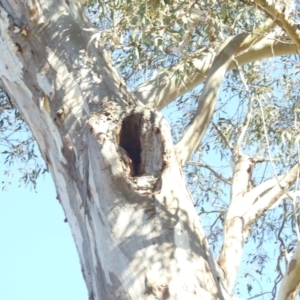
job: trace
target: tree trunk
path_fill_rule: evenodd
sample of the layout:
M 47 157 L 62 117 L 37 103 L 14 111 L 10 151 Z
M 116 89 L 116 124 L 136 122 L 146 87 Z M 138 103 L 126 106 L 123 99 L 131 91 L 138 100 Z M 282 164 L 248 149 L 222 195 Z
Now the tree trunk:
M 14 1 L 0 0 L 0 47 L 1 51 L 0 76 L 2 85 L 31 129 L 54 180 L 59 198 L 71 229 L 81 261 L 83 273 L 91 299 L 223 299 L 214 263 L 184 180 L 180 164 L 175 153 L 169 128 L 160 114 L 144 107 L 130 92 L 113 67 L 109 55 L 92 37 L 95 32 L 77 1 Z

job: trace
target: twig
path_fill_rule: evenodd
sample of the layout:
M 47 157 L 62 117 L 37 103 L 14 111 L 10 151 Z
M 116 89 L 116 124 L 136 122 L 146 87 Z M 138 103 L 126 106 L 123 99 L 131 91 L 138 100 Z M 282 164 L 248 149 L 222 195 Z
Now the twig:
M 217 222 L 221 216 L 222 215 L 218 215 L 217 217 L 210 227 L 210 228 L 211 233 L 214 226 Z
M 248 300 L 253 299 L 261 296 L 265 294 L 272 294 L 272 292 L 263 292 L 259 294 L 256 294 L 256 295 L 249 298 L 246 299 Z
M 212 124 L 212 125 L 217 131 L 220 135 L 221 137 L 230 149 L 233 154 L 234 147 L 231 144 L 228 138 L 224 135 L 222 131 L 217 124 L 213 123 Z
M 217 211 L 219 210 L 216 210 L 212 211 L 205 211 L 198 213 L 199 216 L 203 214 L 209 214 L 216 213 L 220 214 L 225 215 L 226 211 L 226 210 L 221 211 L 223 210 Z
M 197 162 L 194 162 L 190 161 L 186 163 L 188 164 L 186 165 L 189 165 L 201 167 L 205 168 L 212 172 L 218 179 L 229 185 L 233 184 L 231 182 L 231 181 L 225 178 L 220 175 L 213 169 L 209 166 L 208 165 Z
M 234 148 L 234 153 L 235 155 L 239 153 L 239 151 L 241 148 L 241 144 L 244 139 L 247 129 L 248 129 L 252 114 L 253 109 L 252 106 L 254 99 L 254 97 L 252 97 L 248 86 L 246 82 L 243 74 L 236 60 L 234 58 L 234 61 L 242 82 L 249 97 L 248 107 L 248 111 L 245 117 L 242 128 L 241 129 L 240 134 L 237 140 L 236 144 Z
M 293 200 L 293 199 L 285 189 L 281 185 L 276 172 L 274 164 L 273 165 L 272 160 L 270 146 L 269 139 L 268 137 L 266 125 L 263 108 L 262 104 L 259 98 L 257 100 L 259 104 L 261 111 L 262 120 L 263 124 L 264 132 L 265 137 L 268 151 L 268 155 L 270 160 L 272 169 L 275 177 L 276 177 L 277 182 L 279 186 L 282 190 L 288 197 L 292 202 Z

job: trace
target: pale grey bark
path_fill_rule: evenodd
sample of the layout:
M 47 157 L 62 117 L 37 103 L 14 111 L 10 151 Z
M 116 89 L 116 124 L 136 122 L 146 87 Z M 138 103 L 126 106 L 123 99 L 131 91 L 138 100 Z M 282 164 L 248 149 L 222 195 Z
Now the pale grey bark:
M 180 163 L 175 152 L 169 128 L 160 114 L 145 108 L 130 92 L 113 67 L 109 56 L 101 46 L 90 43 L 92 36 L 91 26 L 77 1 L 50 0 L 25 2 L 20 0 L 12 1 L 0 0 L 0 48 L 1 52 L 0 75 L 2 85 L 31 129 L 54 180 L 60 202 L 64 210 L 76 244 L 89 294 L 89 299 L 208 299 L 226 299 L 226 288 L 219 285 L 218 272 L 185 184 Z

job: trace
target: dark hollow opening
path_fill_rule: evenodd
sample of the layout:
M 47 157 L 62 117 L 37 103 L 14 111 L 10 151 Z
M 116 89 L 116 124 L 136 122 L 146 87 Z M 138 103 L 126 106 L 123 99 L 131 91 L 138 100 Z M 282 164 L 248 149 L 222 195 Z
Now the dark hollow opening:
M 127 154 L 132 161 L 134 173 L 133 176 L 138 176 L 139 174 L 139 168 L 141 161 L 140 152 L 141 154 L 140 133 L 139 115 L 132 115 L 125 118 L 122 123 L 122 127 L 120 133 L 120 146 L 127 151 Z

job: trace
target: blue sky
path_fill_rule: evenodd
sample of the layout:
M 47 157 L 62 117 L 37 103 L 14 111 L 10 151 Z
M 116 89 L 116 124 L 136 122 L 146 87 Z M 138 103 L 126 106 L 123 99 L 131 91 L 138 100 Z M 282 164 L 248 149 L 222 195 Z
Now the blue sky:
M 23 186 L 18 188 L 18 178 L 14 179 L 6 191 L 0 190 L 0 300 L 88 300 L 88 294 L 82 276 L 78 255 L 67 223 L 64 223 L 64 213 L 59 203 L 56 199 L 56 192 L 51 178 L 49 174 L 38 179 L 37 192 Z M 3 161 L 0 156 L 0 182 L 9 180 L 3 174 Z

